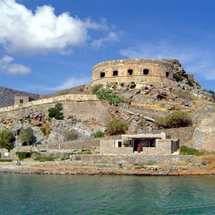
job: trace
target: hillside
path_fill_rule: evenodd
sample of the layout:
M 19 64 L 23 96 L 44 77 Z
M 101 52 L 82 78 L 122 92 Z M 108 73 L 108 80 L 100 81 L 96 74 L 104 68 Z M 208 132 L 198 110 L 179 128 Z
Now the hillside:
M 1 87 L 0 85 L 0 108 L 8 106 L 14 105 L 14 99 L 15 95 L 26 96 L 33 97 L 31 98 L 38 99 L 39 97 L 39 95 L 31 93 L 24 92 L 8 88 L 4 87 Z
M 19 134 L 20 129 L 30 127 L 34 130 L 35 140 L 42 145 L 50 144 L 51 148 L 60 143 L 62 144 L 68 140 L 68 131 L 76 132 L 78 140 L 87 142 L 84 140 L 92 138 L 97 131 L 105 131 L 106 127 L 108 121 L 115 118 L 119 119 L 128 125 L 128 129 L 127 133 L 159 132 L 164 131 L 170 133 L 173 138 L 179 138 L 182 144 L 188 145 L 192 146 L 194 144 L 198 146 L 200 135 L 198 128 L 201 122 L 210 113 L 213 117 L 215 112 L 214 93 L 210 91 L 202 89 L 198 82 L 197 83 L 192 75 L 187 74 L 180 64 L 178 60 L 173 61 L 174 75 L 174 83 L 170 86 L 166 85 L 162 87 L 146 83 L 138 84 L 137 85 L 133 82 L 120 84 L 115 82 L 109 84 L 105 87 L 101 85 L 97 88 L 97 93 L 93 91 L 95 89 L 88 84 L 46 95 L 43 95 L 39 98 L 48 98 L 57 96 L 61 96 L 62 100 L 64 118 L 60 120 L 48 117 L 48 109 L 53 108 L 57 102 L 53 97 L 53 102 L 45 103 L 41 101 L 40 105 L 17 109 L 10 112 L 2 112 L 0 115 L 0 130 L 7 128 L 12 130 L 15 134 Z M 156 122 L 156 117 L 165 117 L 178 110 L 189 113 L 193 123 L 188 127 L 177 128 L 171 128 L 160 125 Z M 29 95 L 37 99 L 38 95 L 22 92 L 0 87 L 2 106 L 13 104 L 14 95 Z M 97 98 L 99 92 L 106 94 L 108 91 L 117 96 L 122 102 L 111 104 L 109 100 L 111 96 L 107 99 L 101 98 Z M 76 100 L 67 99 L 66 94 L 75 94 L 79 97 L 84 96 L 89 97 L 93 92 L 96 99 Z M 210 131 L 207 127 L 208 120 L 206 118 L 205 123 L 201 124 L 205 131 Z M 205 148 L 204 143 L 201 142 L 200 148 Z M 213 119 L 211 122 L 213 126 Z

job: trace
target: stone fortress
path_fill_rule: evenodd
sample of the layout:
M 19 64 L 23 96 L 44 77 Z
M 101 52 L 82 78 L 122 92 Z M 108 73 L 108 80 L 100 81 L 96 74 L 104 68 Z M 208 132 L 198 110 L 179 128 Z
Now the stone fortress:
M 113 82 L 121 84 L 126 83 L 134 82 L 136 84 L 147 83 L 151 84 L 155 84 L 156 86 L 160 86 L 169 85 L 173 84 L 173 67 L 176 60 L 170 60 L 162 59 L 164 60 L 150 59 L 128 59 L 126 60 L 118 60 L 108 61 L 102 62 L 94 66 L 93 70 L 92 81 L 92 86 L 99 84 L 106 85 L 109 83 Z

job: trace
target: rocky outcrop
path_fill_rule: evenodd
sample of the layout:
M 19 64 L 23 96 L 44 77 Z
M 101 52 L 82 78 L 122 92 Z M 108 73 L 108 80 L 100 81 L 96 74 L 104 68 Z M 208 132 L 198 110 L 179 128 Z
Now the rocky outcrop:
M 215 151 L 215 112 L 212 113 L 207 115 L 207 113 L 205 116 L 200 122 L 195 129 L 193 136 L 193 146 L 198 149 L 208 151 L 210 152 Z

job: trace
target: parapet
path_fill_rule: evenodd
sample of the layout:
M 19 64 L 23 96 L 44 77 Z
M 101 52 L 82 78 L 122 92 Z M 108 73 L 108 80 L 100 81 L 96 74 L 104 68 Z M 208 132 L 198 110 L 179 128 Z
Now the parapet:
M 166 59 L 159 60 L 157 59 L 127 59 L 125 60 L 117 60 L 101 62 L 93 67 L 92 84 L 93 85 L 101 84 L 106 85 L 109 83 L 124 83 L 133 82 L 137 84 L 148 83 L 158 85 L 171 85 L 173 82 L 173 66 L 176 60 Z

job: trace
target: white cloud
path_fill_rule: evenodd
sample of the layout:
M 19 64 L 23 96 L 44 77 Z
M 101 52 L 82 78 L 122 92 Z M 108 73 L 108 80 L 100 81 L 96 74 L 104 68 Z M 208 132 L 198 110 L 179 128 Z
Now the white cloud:
M 68 54 L 68 49 L 75 47 L 84 45 L 89 38 L 88 31 L 90 29 L 99 30 L 107 30 L 108 27 L 105 20 L 103 20 L 99 23 L 94 22 L 90 19 L 85 20 L 81 20 L 77 17 L 73 17 L 68 13 L 63 13 L 57 17 L 53 7 L 45 5 L 37 8 L 34 12 L 28 9 L 23 5 L 18 3 L 14 0 L 0 0 L 0 42 L 4 47 L 8 51 L 14 53 L 31 54 L 52 51 L 63 53 L 66 48 Z
M 181 62 L 183 67 L 185 68 L 187 72 L 200 75 L 203 79 L 208 80 L 215 80 L 215 69 L 214 54 L 208 50 L 201 50 L 203 49 L 197 47 L 181 46 L 174 44 L 172 45 L 168 43 L 162 42 L 161 43 L 153 44 L 142 44 L 137 48 L 131 48 L 125 49 L 120 51 L 121 55 L 127 58 L 141 58 L 164 59 L 177 59 Z
M 3 73 L 13 75 L 19 74 L 20 75 L 26 75 L 30 73 L 31 73 L 31 69 L 29 67 L 22 65 L 24 64 L 19 64 L 13 63 L 14 59 L 11 57 L 7 55 L 6 55 L 1 59 L 0 60 L 0 72 Z
M 102 46 L 102 45 L 109 42 L 113 42 L 114 40 L 114 42 L 118 40 L 118 35 L 116 33 L 112 32 L 111 31 L 107 37 L 98 39 L 93 41 L 91 45 L 93 46 L 91 47 L 98 48 Z
M 67 89 L 78 86 L 89 83 L 91 82 L 91 78 L 87 77 L 81 77 L 79 78 L 75 77 L 71 77 L 73 78 L 69 78 L 64 82 L 60 85 L 55 87 L 48 88 L 44 88 L 44 90 L 53 91 L 55 91 Z

